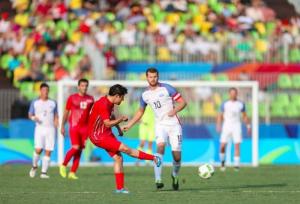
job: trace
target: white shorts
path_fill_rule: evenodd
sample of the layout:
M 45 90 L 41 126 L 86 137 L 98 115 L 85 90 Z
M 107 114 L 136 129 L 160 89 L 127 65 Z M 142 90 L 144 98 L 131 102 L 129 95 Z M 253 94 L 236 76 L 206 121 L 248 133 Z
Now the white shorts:
M 161 125 L 157 124 L 156 123 L 155 128 L 156 144 L 163 143 L 170 144 L 172 151 L 181 151 L 182 143 L 182 129 L 180 125 Z
M 36 149 L 42 149 L 50 151 L 52 151 L 54 150 L 55 138 L 55 128 L 53 127 L 35 126 L 34 137 L 34 145 Z
M 221 134 L 220 141 L 222 143 L 227 143 L 232 139 L 234 144 L 237 144 L 242 142 L 242 136 L 241 125 L 238 125 L 234 126 L 223 126 Z

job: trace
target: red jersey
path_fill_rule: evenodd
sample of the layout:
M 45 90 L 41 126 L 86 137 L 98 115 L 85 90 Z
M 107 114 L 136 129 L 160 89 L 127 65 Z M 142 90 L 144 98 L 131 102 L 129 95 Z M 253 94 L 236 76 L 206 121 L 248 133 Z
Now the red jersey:
M 88 124 L 88 120 L 89 114 L 94 102 L 94 100 L 92 96 L 88 95 L 80 96 L 77 92 L 76 94 L 70 95 L 67 101 L 66 108 L 67 110 L 71 111 L 71 114 L 69 118 L 69 123 L 70 127 L 84 126 Z
M 112 112 L 113 112 L 114 104 L 110 102 L 107 98 L 107 96 L 103 96 L 105 97 L 101 97 L 98 101 L 96 101 L 91 111 L 88 124 L 88 131 L 90 139 L 94 141 L 98 141 L 99 137 L 110 135 L 113 135 L 112 130 L 112 129 L 105 126 L 103 122 L 104 120 L 109 119 L 110 119 Z

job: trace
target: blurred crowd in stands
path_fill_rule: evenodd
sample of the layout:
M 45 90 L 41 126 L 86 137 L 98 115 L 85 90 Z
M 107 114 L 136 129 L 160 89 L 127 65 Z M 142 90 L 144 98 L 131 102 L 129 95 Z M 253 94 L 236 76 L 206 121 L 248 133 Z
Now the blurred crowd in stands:
M 85 47 L 84 39 L 89 38 L 97 47 L 104 57 L 107 70 L 114 72 L 118 61 L 140 61 L 144 60 L 171 61 L 207 61 L 215 63 L 225 61 L 242 62 L 246 61 L 259 62 L 263 61 L 272 62 L 279 61 L 300 62 L 300 18 L 296 17 L 286 20 L 280 20 L 276 18 L 276 14 L 260 0 L 253 0 L 244 5 L 240 0 L 148 0 L 135 1 L 131 0 L 29 0 L 11 0 L 15 14 L 5 12 L 1 13 L 0 28 L 0 67 L 7 70 L 15 86 L 24 81 L 54 80 L 87 78 L 92 79 L 93 74 L 91 58 Z

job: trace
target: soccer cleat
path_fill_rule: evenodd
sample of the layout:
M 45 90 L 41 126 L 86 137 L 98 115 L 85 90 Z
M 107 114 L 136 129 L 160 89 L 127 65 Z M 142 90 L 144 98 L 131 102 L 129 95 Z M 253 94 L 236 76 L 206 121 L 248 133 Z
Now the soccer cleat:
M 45 173 L 41 173 L 40 178 L 45 179 L 49 179 L 51 177 L 49 176 Z
M 160 167 L 162 162 L 160 157 L 156 156 L 154 156 L 154 161 L 157 167 Z
M 115 192 L 115 193 L 120 194 L 127 194 L 131 193 L 127 190 L 123 188 L 123 189 L 118 190 L 118 188 Z
M 68 175 L 68 179 L 76 180 L 79 179 L 74 172 L 70 172 Z
M 38 167 L 32 167 L 29 173 L 29 176 L 32 178 L 34 178 L 36 174 L 37 168 Z
M 238 172 L 240 169 L 240 167 L 238 166 L 234 166 L 234 171 Z
M 67 174 L 66 170 L 66 166 L 62 165 L 59 167 L 59 172 L 62 178 L 66 178 Z
M 164 185 L 159 179 L 158 181 L 156 181 L 155 185 L 156 183 L 156 186 L 157 190 L 161 189 L 165 186 Z
M 172 179 L 172 184 L 173 190 L 178 190 L 179 188 L 179 180 L 178 176 L 175 176 L 171 175 Z

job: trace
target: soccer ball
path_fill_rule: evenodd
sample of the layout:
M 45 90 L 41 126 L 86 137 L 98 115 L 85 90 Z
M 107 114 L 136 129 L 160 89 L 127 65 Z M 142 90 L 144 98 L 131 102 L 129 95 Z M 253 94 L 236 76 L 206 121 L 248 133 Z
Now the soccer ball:
M 213 166 L 209 164 L 203 164 L 205 165 L 201 165 L 198 169 L 198 174 L 201 178 L 206 179 L 207 179 L 213 176 L 214 172 L 215 171 Z

